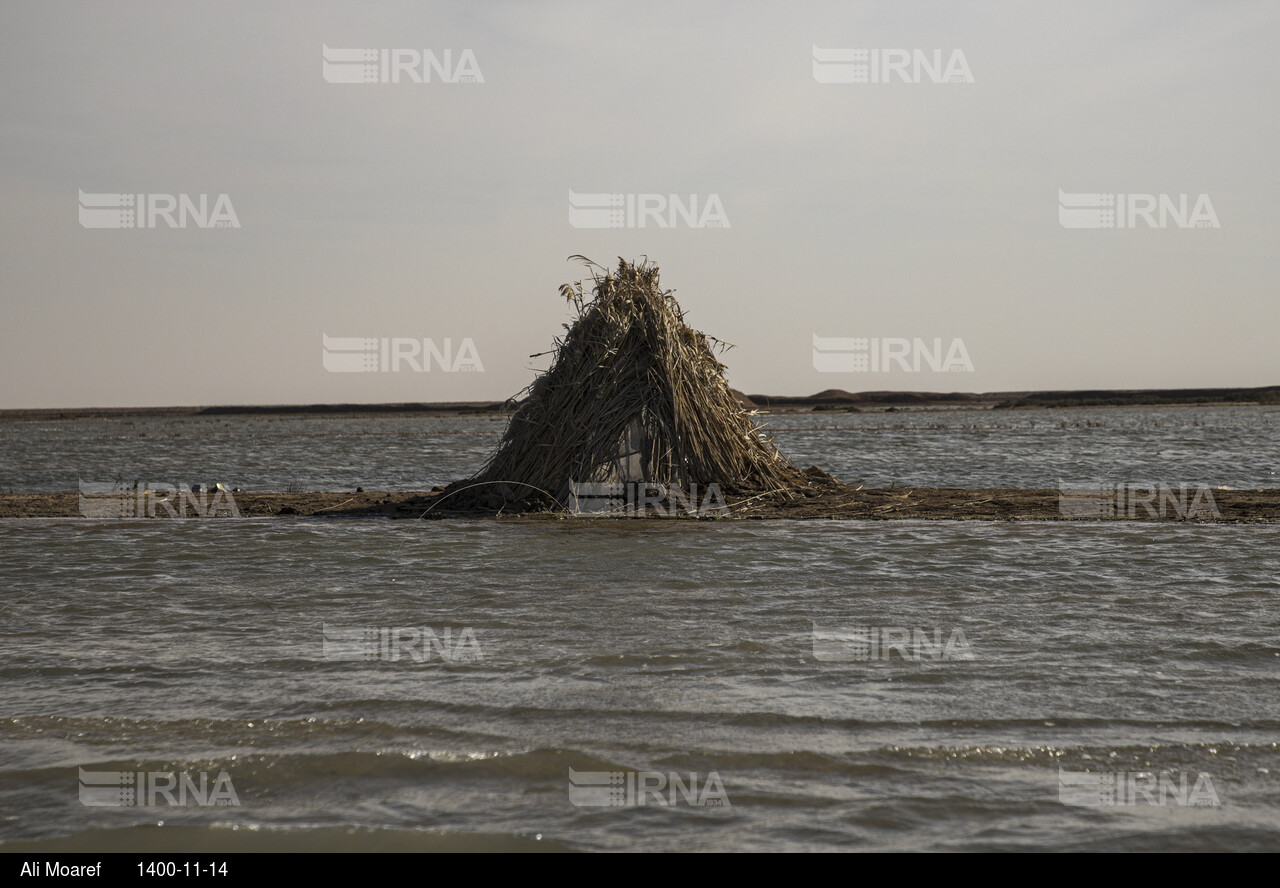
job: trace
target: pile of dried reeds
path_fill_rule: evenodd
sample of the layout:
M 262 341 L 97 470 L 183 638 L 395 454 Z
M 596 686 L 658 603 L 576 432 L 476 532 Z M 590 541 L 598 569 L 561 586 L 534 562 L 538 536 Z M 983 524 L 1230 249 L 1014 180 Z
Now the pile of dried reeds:
M 578 316 L 556 348 L 552 366 L 531 385 L 512 418 L 497 452 L 476 476 L 455 486 L 469 490 L 462 500 L 480 508 L 565 507 L 572 482 L 619 480 L 610 474 L 623 440 L 638 441 L 644 482 L 679 486 L 680 490 L 717 483 L 725 494 L 784 489 L 801 483 L 800 474 L 758 430 L 748 412 L 731 391 L 724 376 L 725 367 L 713 355 L 712 342 L 722 351 L 726 345 L 688 327 L 671 292 L 660 289 L 658 267 L 646 261 L 634 264 L 621 259 L 614 273 L 579 256 L 594 277 L 590 299 L 585 297 L 582 283 L 561 286 L 561 294 L 575 305 Z

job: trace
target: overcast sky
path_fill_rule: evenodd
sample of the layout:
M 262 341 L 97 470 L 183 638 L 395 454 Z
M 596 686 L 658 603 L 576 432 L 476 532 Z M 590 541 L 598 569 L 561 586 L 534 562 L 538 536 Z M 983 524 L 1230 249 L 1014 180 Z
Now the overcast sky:
M 737 346 L 726 355 L 731 385 L 750 392 L 809 394 L 826 388 L 976 391 L 1280 385 L 1279 5 L 1274 2 L 697 4 L 5 2 L 0 8 L 0 182 L 6 207 L 0 226 L 0 408 L 476 400 L 507 398 L 529 383 L 570 314 L 557 286 L 583 276 L 571 253 L 606 262 L 649 255 L 695 327 Z M 321 336 L 472 341 L 483 372 L 330 372 Z M 815 370 L 814 337 L 962 341 L 973 372 Z M 1066 227 L 1058 193 L 1206 197 L 1219 227 L 1182 227 L 1175 214 L 1113 228 Z M 177 227 L 99 228 L 101 197 L 116 194 L 226 196 L 239 227 Z M 663 202 L 673 193 L 720 211 L 728 225 L 699 227 L 677 213 L 674 226 L 574 227 L 569 192 Z M 352 63 L 324 64 L 323 48 L 426 51 L 476 82 L 417 82 L 405 71 L 398 82 L 337 83 Z M 822 82 L 847 76 L 855 56 L 815 66 L 815 48 L 959 56 L 968 78 L 936 84 L 927 67 L 878 82 Z

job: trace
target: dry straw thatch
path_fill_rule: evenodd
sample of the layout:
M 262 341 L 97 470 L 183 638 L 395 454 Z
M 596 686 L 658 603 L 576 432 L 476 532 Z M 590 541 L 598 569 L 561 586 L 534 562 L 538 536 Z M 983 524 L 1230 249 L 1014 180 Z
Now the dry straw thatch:
M 715 482 L 726 496 L 787 489 L 803 482 L 799 473 L 758 430 L 750 414 L 731 391 L 712 349 L 726 345 L 688 327 L 672 292 L 661 289 L 658 266 L 649 262 L 631 263 L 621 260 L 612 272 L 579 256 L 595 279 L 588 299 L 581 283 L 561 286 L 561 294 L 576 306 L 578 317 L 556 343 L 553 365 L 532 384 L 511 419 L 498 450 L 476 476 L 456 486 L 473 508 L 564 508 L 569 501 L 570 483 L 635 481 L 672 486 L 687 492 L 696 483 L 702 491 Z

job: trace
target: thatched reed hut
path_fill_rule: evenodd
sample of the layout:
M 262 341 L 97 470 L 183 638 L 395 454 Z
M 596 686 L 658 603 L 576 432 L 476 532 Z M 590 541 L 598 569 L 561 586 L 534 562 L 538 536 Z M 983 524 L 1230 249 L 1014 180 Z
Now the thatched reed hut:
M 575 256 L 587 265 L 592 275 L 589 295 L 581 282 L 561 286 L 561 294 L 576 307 L 577 317 L 557 342 L 551 367 L 536 379 L 518 405 L 498 449 L 477 475 L 455 486 L 465 502 L 484 509 L 567 508 L 578 485 L 637 482 L 686 490 L 716 484 L 724 495 L 745 495 L 789 488 L 802 482 L 799 471 L 778 453 L 731 390 L 715 354 L 728 346 L 688 327 L 671 291 L 660 288 L 658 267 L 650 262 L 630 263 L 620 259 L 614 272 Z

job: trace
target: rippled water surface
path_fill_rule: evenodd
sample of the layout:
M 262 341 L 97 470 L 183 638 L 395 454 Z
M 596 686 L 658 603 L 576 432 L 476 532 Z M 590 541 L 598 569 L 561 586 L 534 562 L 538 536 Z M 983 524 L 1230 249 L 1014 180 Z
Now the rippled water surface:
M 1276 849 L 1280 838 L 1280 527 L 1087 523 L 192 520 L 184 521 L 0 520 L 0 841 L 12 849 L 96 847 L 498 849 Z M 1264 487 L 1276 463 L 1275 413 L 1240 408 L 1199 414 L 1217 435 L 1179 411 L 1061 411 L 1070 429 L 1030 427 L 1050 413 L 1000 415 L 1011 428 L 960 429 L 979 415 L 898 415 L 774 418 L 779 445 L 845 477 L 1049 487 L 1092 451 L 1058 452 L 1044 441 L 1084 440 L 1104 456 L 1102 470 Z M 139 473 L 224 472 L 243 486 L 422 486 L 468 474 L 502 424 L 469 420 L 195 420 L 177 424 L 177 438 L 110 439 L 120 422 L 80 424 L 75 447 L 46 426 L 4 427 L 6 482 L 16 489 L 60 489 L 133 460 Z M 239 804 L 223 807 L 81 804 L 78 771 L 227 773 Z M 717 777 L 726 804 L 575 806 L 569 771 Z M 1217 804 L 1064 804 L 1060 781 L 1075 773 L 1198 780 Z M 390 660 L 378 630 L 429 627 L 454 659 L 426 643 Z M 872 655 L 867 639 L 913 641 Z
M 1246 488 L 1280 488 L 1280 406 L 1117 408 L 1018 411 L 962 410 L 771 415 L 758 417 L 782 451 L 800 466 L 819 465 L 842 479 L 871 487 L 908 486 L 1054 488 L 1062 480 L 1152 481 Z M 0 423 L 0 492 L 75 491 L 77 480 L 184 483 L 219 481 L 248 490 L 426 489 L 471 475 L 490 454 L 506 425 L 500 416 L 425 417 L 373 415 L 357 416 L 146 418 Z

